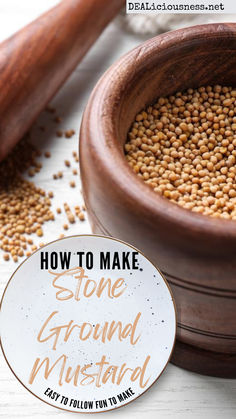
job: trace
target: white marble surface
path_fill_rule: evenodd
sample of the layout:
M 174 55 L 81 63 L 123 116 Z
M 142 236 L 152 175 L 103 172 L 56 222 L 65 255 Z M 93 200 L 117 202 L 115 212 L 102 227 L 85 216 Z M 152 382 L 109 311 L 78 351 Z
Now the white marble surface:
M 117 23 L 112 23 L 76 70 L 56 97 L 53 102 L 63 120 L 61 128 L 76 129 L 76 135 L 71 139 L 67 140 L 56 137 L 55 133 L 56 127 L 49 113 L 43 113 L 33 128 L 33 137 L 43 150 L 49 150 L 52 155 L 52 159 L 44 159 L 44 167 L 42 171 L 35 179 L 36 183 L 49 191 L 53 189 L 55 193 L 54 206 L 61 205 L 66 199 L 71 206 L 82 203 L 82 198 L 80 192 L 79 179 L 77 179 L 77 187 L 74 191 L 68 186 L 71 178 L 71 169 L 65 169 L 63 162 L 65 158 L 71 158 L 72 151 L 77 149 L 79 127 L 82 113 L 92 88 L 99 77 L 112 62 L 142 41 L 141 37 L 124 33 Z M 236 415 L 236 380 L 227 380 L 197 375 L 180 369 L 170 364 L 157 383 L 142 397 L 126 407 L 113 412 L 100 414 L 101 418 L 110 417 L 138 419 L 170 418 L 193 419 L 203 418 L 212 419 L 233 419 Z M 21 386 L 14 377 L 0 354 L 0 418 L 34 418 L 41 419 L 46 417 L 50 419 L 55 417 L 64 418 L 71 418 L 73 414 L 61 411 L 42 403 Z M 58 2 L 54 0 L 42 0 L 38 1 L 26 0 L 0 0 L 0 42 L 41 13 Z M 64 216 L 59 216 L 56 221 L 46 224 L 44 241 L 49 241 L 57 238 L 62 231 Z M 3 262 L 0 254 L 0 297 L 10 276 L 14 271 L 16 264 Z M 90 228 L 88 222 L 74 224 L 67 234 L 84 233 L 90 233 Z M 54 181 L 51 175 L 59 170 L 64 170 L 64 176 L 63 180 Z M 46 132 L 42 133 L 38 127 L 41 123 L 47 126 Z M 63 192 L 63 202 L 61 197 Z

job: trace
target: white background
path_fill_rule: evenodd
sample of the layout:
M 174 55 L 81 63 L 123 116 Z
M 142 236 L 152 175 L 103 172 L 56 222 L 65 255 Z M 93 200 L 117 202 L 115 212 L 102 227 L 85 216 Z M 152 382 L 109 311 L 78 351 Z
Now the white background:
M 47 129 L 45 133 L 40 132 L 36 124 L 33 130 L 34 140 L 39 143 L 44 150 L 50 150 L 52 154 L 52 159 L 43 160 L 44 167 L 41 173 L 35 178 L 35 182 L 46 189 L 55 191 L 54 206 L 62 205 L 66 199 L 71 206 L 82 203 L 79 184 L 76 189 L 71 189 L 68 184 L 72 177 L 70 168 L 65 171 L 63 180 L 53 181 L 51 175 L 59 170 L 65 170 L 63 163 L 65 158 L 71 158 L 72 151 L 77 149 L 79 127 L 82 112 L 92 88 L 99 77 L 111 63 L 144 39 L 124 32 L 118 23 L 114 22 L 108 28 L 80 65 L 54 100 L 58 113 L 63 118 L 62 129 L 76 129 L 76 136 L 69 140 L 59 139 L 54 135 L 57 127 L 49 114 L 44 113 L 40 116 L 38 124 L 47 123 Z M 113 412 L 99 415 L 101 419 L 110 417 L 122 419 L 156 419 L 161 418 L 190 419 L 233 419 L 236 414 L 236 381 L 201 376 L 180 369 L 170 364 L 157 383 L 146 394 L 136 401 L 125 407 Z M 0 418 L 18 419 L 23 418 L 47 419 L 60 418 L 74 418 L 73 413 L 62 412 L 39 401 L 24 389 L 13 376 L 0 353 Z M 38 1 L 26 0 L 0 0 L 0 40 L 4 39 L 46 10 L 58 2 L 54 0 L 42 0 Z M 63 214 L 55 221 L 47 224 L 45 230 L 45 237 L 39 240 L 49 241 L 55 239 L 63 232 L 62 225 L 65 221 Z M 0 296 L 10 276 L 16 268 L 16 264 L 3 262 L 1 253 L 0 276 Z M 68 230 L 68 234 L 90 233 L 90 228 L 88 222 L 78 223 Z M 63 191 L 63 201 L 60 199 Z M 86 418 L 82 413 L 81 418 Z

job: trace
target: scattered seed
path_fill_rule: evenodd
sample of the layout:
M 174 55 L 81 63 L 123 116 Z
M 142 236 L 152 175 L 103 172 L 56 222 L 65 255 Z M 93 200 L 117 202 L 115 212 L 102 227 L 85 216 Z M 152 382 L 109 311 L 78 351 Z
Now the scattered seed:
M 16 232 L 21 234 L 25 233 L 25 229 L 24 225 L 17 225 L 15 230 Z
M 50 209 L 51 205 L 50 199 L 54 197 L 53 191 L 45 192 L 42 188 L 38 188 L 34 183 L 24 179 L 22 175 L 26 171 L 31 178 L 42 169 L 42 163 L 37 161 L 37 157 L 41 157 L 42 153 L 34 148 L 25 137 L 16 147 L 6 160 L 0 164 L 0 247 L 4 252 L 3 259 L 7 261 L 11 257 L 17 263 L 18 257 L 29 256 L 38 248 L 27 235 L 35 234 L 39 237 L 43 237 L 43 231 L 42 226 L 45 222 L 56 219 L 53 213 Z M 69 223 L 71 224 L 75 223 L 75 216 L 66 202 L 64 205 L 66 215 Z M 82 222 L 84 219 L 84 215 L 81 211 L 80 207 L 77 206 L 75 213 Z M 66 138 L 71 138 L 76 132 L 72 129 L 64 132 Z M 64 172 L 60 171 L 52 175 L 54 179 L 62 178 Z M 55 113 L 55 108 L 48 105 L 46 110 L 51 113 Z M 63 136 L 63 130 L 57 130 L 55 134 L 59 137 Z M 43 153 L 46 158 L 51 158 L 51 153 L 47 151 Z M 78 162 L 78 155 L 76 151 L 73 151 L 74 160 Z M 55 115 L 54 122 L 61 122 L 61 117 Z M 71 167 L 70 160 L 65 160 L 65 167 Z M 76 176 L 79 172 L 75 167 L 71 173 Z M 77 184 L 72 180 L 69 185 L 74 188 Z M 63 226 L 64 230 L 68 230 L 69 226 L 66 222 Z M 57 207 L 56 213 L 61 214 L 61 208 Z M 40 129 L 45 132 L 45 127 L 41 125 Z M 40 243 L 38 247 L 42 247 L 45 243 Z M 26 249 L 29 244 L 31 251 Z M 61 233 L 60 238 L 65 236 Z
M 71 188 L 75 188 L 76 186 L 75 182 L 74 181 L 70 181 L 70 186 Z
M 81 220 L 79 221 L 84 221 L 85 219 L 84 213 L 82 212 L 81 212 L 78 214 L 78 218 Z
M 38 228 L 36 231 L 36 233 L 38 237 L 42 237 L 43 236 L 43 232 L 41 228 Z
M 75 223 L 75 218 L 73 214 L 71 213 L 69 213 L 68 216 L 68 220 L 71 224 Z
M 31 178 L 32 177 L 35 175 L 35 170 L 31 168 L 31 169 L 28 170 L 28 174 Z
M 61 130 L 57 130 L 56 133 L 57 137 L 62 137 L 63 136 L 63 132 Z
M 62 121 L 62 118 L 58 116 L 57 115 L 54 119 L 54 122 L 59 123 L 63 122 Z
M 67 138 L 71 138 L 75 133 L 76 132 L 72 129 L 70 130 L 65 131 L 65 137 Z
M 51 203 L 50 199 L 42 188 L 38 188 L 33 182 L 30 182 L 23 177 L 24 171 L 30 173 L 41 168 L 42 164 L 35 159 L 42 154 L 31 145 L 26 136 L 17 145 L 4 161 L 0 163 L 0 223 L 1 241 L 0 245 L 3 251 L 8 252 L 12 257 L 17 256 L 21 257 L 24 256 L 24 252 L 27 248 L 27 244 L 33 244 L 32 239 L 27 239 L 25 235 L 35 234 L 40 228 L 42 231 L 42 225 L 45 221 L 55 218 L 50 208 Z
M 47 112 L 51 113 L 55 113 L 56 109 L 52 106 L 49 104 L 48 104 L 45 109 Z

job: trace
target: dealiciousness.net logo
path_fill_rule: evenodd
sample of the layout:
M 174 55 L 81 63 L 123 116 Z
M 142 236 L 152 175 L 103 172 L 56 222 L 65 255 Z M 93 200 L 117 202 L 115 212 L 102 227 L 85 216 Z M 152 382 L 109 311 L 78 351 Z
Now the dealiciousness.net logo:
M 231 0 L 223 0 L 219 1 L 215 0 L 178 0 L 150 1 L 152 0 L 147 1 L 135 0 L 137 1 L 127 0 L 126 3 L 126 12 L 129 14 L 136 13 L 161 13 L 165 14 L 172 13 L 179 14 L 183 13 L 207 14 L 211 13 L 216 14 L 218 13 L 223 14 L 223 13 L 232 14 L 236 13 L 236 2 Z

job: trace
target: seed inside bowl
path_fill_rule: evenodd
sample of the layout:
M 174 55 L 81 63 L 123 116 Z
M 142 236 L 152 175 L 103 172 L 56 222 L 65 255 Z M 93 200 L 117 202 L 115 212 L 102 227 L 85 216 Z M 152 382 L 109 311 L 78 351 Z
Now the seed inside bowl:
M 138 114 L 130 130 L 125 148 L 126 158 L 129 164 L 137 175 L 156 192 L 173 202 L 189 210 L 214 217 L 236 220 L 236 90 L 231 87 L 216 85 L 187 90 L 168 97 L 160 97 L 154 105 L 147 108 Z

